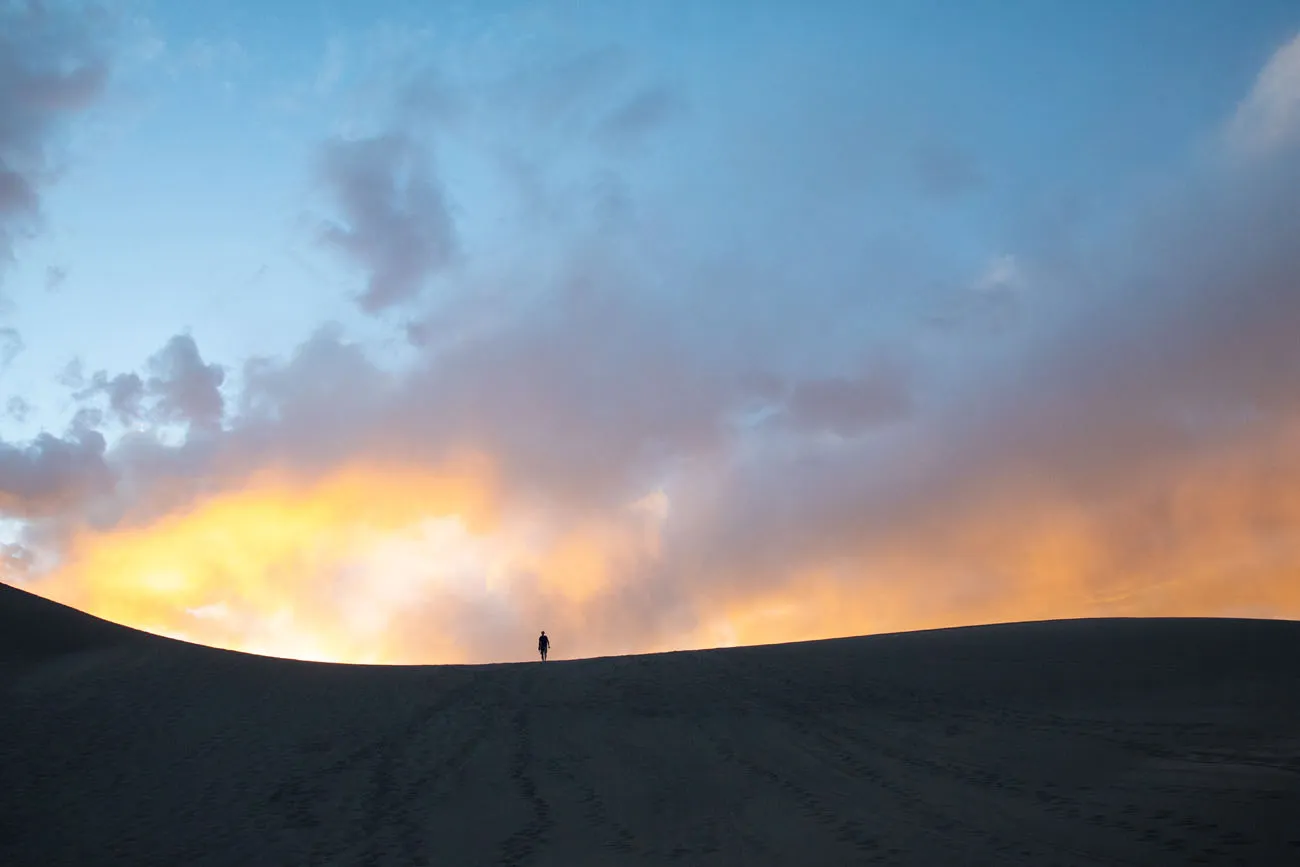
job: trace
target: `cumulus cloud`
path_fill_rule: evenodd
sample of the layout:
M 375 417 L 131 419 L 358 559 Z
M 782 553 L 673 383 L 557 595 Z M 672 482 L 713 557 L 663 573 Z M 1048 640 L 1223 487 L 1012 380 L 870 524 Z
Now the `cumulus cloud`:
M 214 430 L 221 427 L 225 411 L 225 398 L 221 389 L 225 379 L 225 369 L 219 364 L 205 363 L 192 336 L 188 334 L 178 334 L 147 360 L 145 377 L 132 371 L 110 375 L 107 371 L 97 371 L 87 379 L 79 359 L 69 364 L 59 379 L 64 385 L 73 389 L 73 398 L 81 404 L 82 418 L 90 418 L 92 413 L 104 414 L 93 404 L 101 398 L 106 402 L 107 416 L 123 426 L 145 421 L 158 425 L 181 424 L 192 430 Z
M 6 3 L 0 6 L 0 266 L 12 260 L 16 241 L 37 231 L 42 220 L 41 191 L 56 178 L 55 138 L 63 122 L 93 103 L 103 90 L 110 70 L 102 35 L 110 18 L 97 4 Z
M 323 180 L 339 211 L 340 217 L 321 226 L 322 242 L 342 254 L 366 275 L 366 288 L 359 300 L 362 309 L 372 314 L 417 298 L 429 279 L 452 263 L 457 251 L 455 227 L 445 195 L 432 170 L 427 153 L 412 137 L 396 133 L 354 140 L 334 139 L 325 146 L 322 162 Z
M 105 462 L 106 442 L 102 435 L 94 431 L 80 431 L 67 438 L 59 438 L 47 433 L 40 434 L 29 444 L 21 446 L 0 441 L 0 516 L 8 518 L 36 518 L 57 514 L 84 503 L 91 495 L 111 487 L 112 475 Z
M 111 376 L 105 371 L 98 371 L 91 377 L 90 382 L 86 384 L 84 377 L 65 377 L 63 382 L 77 389 L 74 393 L 74 398 L 79 401 L 92 400 L 101 395 L 107 399 L 110 416 L 120 423 L 128 425 L 143 418 L 143 402 L 145 395 L 144 382 L 137 373 L 124 373 Z
M 150 376 L 147 383 L 148 392 L 157 399 L 153 411 L 156 420 L 166 423 L 180 423 L 199 428 L 220 428 L 224 411 L 224 398 L 220 389 L 225 375 L 221 365 L 204 363 L 193 338 L 187 334 L 174 336 L 149 362 Z M 135 395 L 135 382 L 129 382 L 118 394 L 124 390 L 130 399 Z

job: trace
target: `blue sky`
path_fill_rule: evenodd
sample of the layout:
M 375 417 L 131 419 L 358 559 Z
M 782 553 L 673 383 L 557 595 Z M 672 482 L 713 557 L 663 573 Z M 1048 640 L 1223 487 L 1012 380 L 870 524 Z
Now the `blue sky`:
M 500 136 L 575 185 L 614 173 L 687 234 L 701 255 L 727 256 L 729 246 L 774 275 L 785 269 L 815 283 L 817 267 L 869 282 L 873 271 L 890 283 L 889 267 L 870 264 L 872 242 L 890 247 L 907 287 L 875 289 L 886 338 L 905 338 L 928 286 L 973 281 L 986 262 L 1034 240 L 1043 220 L 1073 218 L 1078 236 L 1101 231 L 1173 162 L 1181 160 L 1230 112 L 1269 55 L 1298 25 L 1294 6 L 1279 4 L 1105 3 L 1071 8 L 1033 4 L 826 3 L 813 13 L 796 4 L 610 4 L 596 13 L 579 4 L 277 4 L 274 13 L 260 5 L 131 4 L 123 7 L 117 77 L 94 112 L 65 129 L 67 176 L 45 192 L 46 231 L 23 249 L 4 279 L 16 328 L 38 337 L 5 375 L 37 404 L 42 426 L 60 424 L 52 376 L 75 355 L 92 368 L 128 369 L 179 328 L 191 328 L 214 358 L 233 364 L 248 354 L 285 352 L 325 318 L 376 341 L 384 335 L 347 303 L 360 279 L 312 244 L 312 222 L 322 217 L 312 163 L 325 136 L 378 127 L 404 72 L 423 67 L 455 86 L 487 83 L 498 91 L 471 136 Z M 602 152 L 577 130 L 510 108 L 508 77 L 603 52 L 622 81 L 584 83 L 596 105 L 659 87 L 671 106 L 655 141 L 627 156 Z M 501 181 L 462 138 L 436 144 L 445 164 L 441 177 L 464 225 L 484 224 L 474 240 L 491 257 L 516 245 Z M 780 232 L 808 258 L 760 248 L 770 232 Z M 50 266 L 68 273 L 58 293 L 44 291 Z
M 595 508 L 672 478 L 692 500 L 681 466 L 748 467 L 731 484 L 780 487 L 796 454 L 903 508 L 937 481 L 873 482 L 910 467 L 970 459 L 965 439 L 945 457 L 943 442 L 962 419 L 1018 418 L 970 438 L 1035 443 L 1031 429 L 1060 388 L 1089 388 L 1072 378 L 1113 334 L 1133 332 L 1130 349 L 1162 344 L 1134 322 L 1166 323 L 1180 291 L 1216 310 L 1217 289 L 1174 289 L 1249 257 L 1217 228 L 1232 218 L 1278 220 L 1269 198 L 1290 189 L 1298 111 L 1300 8 L 1291 2 L 871 3 L 169 3 L 126 0 L 97 20 L 84 4 L 55 4 L 40 22 L 10 4 L 13 99 L 37 72 L 101 65 L 108 77 L 81 102 L 21 116 L 31 127 L 0 134 L 0 159 L 21 160 L 39 197 L 39 223 L 13 221 L 13 257 L 0 275 L 13 358 L 0 372 L 1 441 L 20 451 L 42 432 L 64 439 L 92 426 L 104 435 L 107 472 L 120 482 L 136 471 L 117 440 L 128 427 L 177 449 L 198 436 L 191 410 L 113 416 L 91 379 L 154 369 L 151 399 L 193 408 L 199 399 L 148 361 L 176 335 L 189 335 L 202 364 L 220 367 L 215 451 L 261 466 L 241 444 L 255 425 L 246 361 L 263 356 L 282 378 L 274 400 L 290 401 L 323 325 L 336 352 L 357 352 L 374 371 L 324 367 L 314 378 L 378 376 L 406 400 L 447 407 L 534 500 Z M 438 441 L 449 421 L 381 406 L 364 437 Z M 831 482 L 802 494 L 819 527 L 875 516 L 884 506 L 842 501 Z M 601 458 L 600 484 L 556 482 L 573 468 L 558 458 L 586 435 Z M 791 526 L 787 549 L 853 559 L 853 545 Z M 32 548 L 36 522 L 76 520 L 19 504 L 10 507 L 13 542 Z M 1221 340 L 1187 312 L 1186 343 L 1210 358 Z M 789 419 L 730 439 L 718 433 L 735 415 Z M 1131 361 L 1156 392 L 1132 400 L 1154 406 L 1182 386 Z M 260 436 L 291 454 L 311 437 L 287 423 Z M 24 495 L 35 502 L 43 465 L 27 450 Z M 1198 240 L 1208 262 L 1200 273 L 1175 254 Z M 340 379 L 335 413 L 361 417 Z M 1040 473 L 1069 474 L 1046 444 Z M 210 465 L 183 471 L 221 488 Z M 1124 413 L 1128 404 L 1105 397 L 1096 413 Z M 645 587 L 685 581 L 654 572 Z

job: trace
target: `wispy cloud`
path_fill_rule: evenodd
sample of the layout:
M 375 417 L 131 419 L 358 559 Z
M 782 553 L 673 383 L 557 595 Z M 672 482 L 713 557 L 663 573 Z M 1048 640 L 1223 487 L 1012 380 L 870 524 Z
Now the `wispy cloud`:
M 680 95 L 666 86 L 657 85 L 643 89 L 628 99 L 607 115 L 597 126 L 597 136 L 616 147 L 624 148 L 634 146 L 657 128 L 670 121 L 685 109 Z
M 16 328 L 0 327 L 0 371 L 9 366 L 25 347 L 25 343 Z
M 20 396 L 15 395 L 10 397 L 6 403 L 5 408 L 5 415 L 10 419 L 20 424 L 25 422 L 32 409 L 31 405 L 27 400 Z
M 55 266 L 48 266 L 46 270 L 44 283 L 46 291 L 51 292 L 55 292 L 61 289 L 67 281 L 68 273 L 66 268 Z
M 1228 133 L 1232 145 L 1245 154 L 1255 156 L 1265 155 L 1295 145 L 1300 139 L 1300 33 L 1274 53 L 1257 77 L 1250 92 L 1238 107 L 1228 126 Z
M 417 141 L 401 133 L 354 140 L 334 139 L 325 146 L 322 168 L 323 179 L 339 211 L 339 219 L 325 223 L 321 230 L 322 242 L 342 254 L 366 275 L 366 288 L 358 300 L 363 310 L 373 313 L 416 299 L 432 277 L 452 263 L 457 251 L 455 227 L 446 199 L 425 151 Z
M 98 4 L 49 5 L 42 3 L 7 3 L 0 6 L 0 269 L 13 259 L 16 241 L 34 234 L 42 224 L 42 190 L 56 178 L 54 151 L 63 121 L 91 105 L 104 90 L 110 67 L 104 36 L 112 17 Z

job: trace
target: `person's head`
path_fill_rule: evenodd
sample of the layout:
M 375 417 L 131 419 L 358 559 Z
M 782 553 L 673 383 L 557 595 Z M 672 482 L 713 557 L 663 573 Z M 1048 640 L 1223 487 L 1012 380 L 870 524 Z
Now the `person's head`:
M 542 636 L 546 636 L 544 635 L 546 634 L 544 630 L 542 630 L 541 633 Z

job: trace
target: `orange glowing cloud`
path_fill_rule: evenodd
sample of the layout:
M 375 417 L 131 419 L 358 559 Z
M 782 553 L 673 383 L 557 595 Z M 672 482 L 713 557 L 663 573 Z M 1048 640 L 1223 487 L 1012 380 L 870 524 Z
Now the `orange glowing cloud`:
M 274 472 L 256 474 L 237 490 L 218 494 L 145 525 L 100 532 L 82 529 L 67 548 L 61 567 L 34 584 L 32 590 L 113 621 L 170 636 L 226 648 L 294 658 L 357 662 L 463 662 L 501 657 L 465 644 L 466 618 L 541 616 L 549 609 L 555 622 L 579 622 L 584 610 L 616 581 L 618 566 L 654 544 L 655 509 L 639 501 L 611 519 L 561 527 L 534 516 L 502 513 L 489 461 L 474 458 L 436 470 L 358 462 L 317 481 Z
M 574 656 L 776 642 L 992 622 L 1094 616 L 1300 616 L 1300 425 L 1281 426 L 1128 474 L 1082 500 L 1049 477 L 1028 481 L 989 479 L 855 535 L 832 537 L 815 556 L 777 558 L 755 575 L 736 565 L 738 551 L 721 551 L 701 560 L 674 546 L 694 528 L 674 526 L 670 498 L 661 490 L 603 514 L 557 516 L 503 501 L 491 461 L 479 457 L 431 469 L 360 461 L 314 481 L 270 471 L 151 523 L 103 532 L 82 530 L 68 547 L 61 567 L 35 584 L 35 591 L 118 622 L 207 644 L 274 655 L 353 662 L 480 662 L 527 658 L 531 636 L 542 627 L 557 637 L 557 655 Z
M 147 525 L 104 532 L 80 531 L 66 551 L 60 569 L 37 584 L 37 591 L 116 622 L 215 645 L 282 655 L 329 659 L 366 659 L 376 655 L 349 636 L 349 604 L 356 602 L 356 587 L 349 587 L 351 571 L 381 559 L 399 539 L 417 534 L 430 520 L 452 524 L 466 539 L 489 530 L 495 517 L 490 466 L 478 458 L 439 470 L 359 464 L 313 482 L 270 471 L 255 475 L 237 491 L 216 495 Z M 424 533 L 436 545 L 437 535 Z
M 1149 472 L 1135 471 L 1105 499 L 1075 500 L 1045 479 L 1036 486 L 992 485 L 960 503 L 932 503 L 905 528 L 855 544 L 848 540 L 832 564 L 803 567 L 779 577 L 759 592 L 749 592 L 739 580 L 702 601 L 700 624 L 682 643 L 695 647 L 787 641 L 987 623 L 1082 617 L 1228 616 L 1300 619 L 1300 423 L 1278 425 L 1274 431 L 1237 440 L 1208 453 L 1188 455 Z

